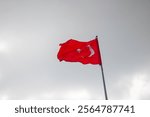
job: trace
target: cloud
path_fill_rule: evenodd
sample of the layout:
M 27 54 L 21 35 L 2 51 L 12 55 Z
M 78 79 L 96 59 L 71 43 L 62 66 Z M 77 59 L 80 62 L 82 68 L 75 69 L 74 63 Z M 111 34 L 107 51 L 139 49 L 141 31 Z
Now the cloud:
M 89 92 L 85 89 L 82 89 L 78 90 L 74 90 L 68 91 L 66 94 L 65 92 L 64 99 L 91 99 Z
M 7 95 L 0 95 L 0 100 L 8 100 L 9 98 L 9 96 Z
M 141 99 L 147 95 L 148 97 L 149 93 L 148 94 L 149 91 L 149 87 L 150 89 L 149 83 L 150 85 L 150 80 L 148 79 L 148 75 L 143 73 L 138 73 L 134 75 L 132 80 L 132 84 L 130 90 L 130 98 L 133 99 Z
M 11 47 L 9 43 L 6 41 L 0 41 L 0 53 L 2 54 L 6 54 L 11 51 Z
M 150 85 L 149 76 L 150 64 L 149 45 L 150 41 L 149 24 L 150 19 L 149 14 L 149 1 L 136 2 L 132 1 L 117 1 L 119 0 L 111 1 L 95 0 L 89 1 L 85 0 L 81 1 L 68 1 L 64 0 L 38 1 L 35 2 L 27 0 L 22 2 L 9 0 L 7 1 L 0 1 L 0 14 L 1 12 L 0 21 L 0 69 L 0 99 L 104 99 L 103 84 L 102 85 L 101 72 L 99 66 L 85 65 L 78 63 L 59 62 L 57 59 L 57 53 L 59 48 L 59 44 L 71 38 L 77 39 L 81 41 L 88 41 L 92 39 L 97 35 L 99 36 L 100 47 L 101 51 L 108 95 L 109 99 L 150 99 L 150 94 L 148 90 Z

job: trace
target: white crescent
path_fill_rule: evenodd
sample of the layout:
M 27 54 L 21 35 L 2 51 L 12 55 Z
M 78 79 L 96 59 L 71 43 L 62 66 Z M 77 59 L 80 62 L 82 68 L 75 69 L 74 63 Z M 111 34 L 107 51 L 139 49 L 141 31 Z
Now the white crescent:
M 94 49 L 89 45 L 86 47 L 88 47 L 91 53 L 90 54 L 88 57 L 90 57 L 94 55 L 95 53 Z

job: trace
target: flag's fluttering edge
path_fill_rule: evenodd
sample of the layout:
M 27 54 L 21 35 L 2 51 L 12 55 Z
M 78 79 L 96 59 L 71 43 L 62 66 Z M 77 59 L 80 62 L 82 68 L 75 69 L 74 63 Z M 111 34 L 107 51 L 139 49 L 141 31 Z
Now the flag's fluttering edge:
M 99 47 L 97 38 L 96 38 L 92 40 L 87 42 L 83 42 L 72 39 L 71 39 L 66 42 L 59 45 L 62 47 L 60 47 L 57 57 L 60 61 L 65 60 L 63 61 L 72 62 L 81 62 L 83 64 L 102 64 L 102 63 Z

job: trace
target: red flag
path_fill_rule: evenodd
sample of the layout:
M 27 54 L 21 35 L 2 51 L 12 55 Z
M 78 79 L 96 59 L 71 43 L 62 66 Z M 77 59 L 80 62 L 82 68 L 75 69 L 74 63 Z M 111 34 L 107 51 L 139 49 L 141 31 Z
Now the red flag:
M 57 58 L 61 61 L 63 60 L 69 62 L 81 62 L 83 64 L 102 64 L 99 48 L 98 43 L 97 36 L 96 39 L 90 40 L 92 41 L 84 42 L 79 41 L 72 39 L 71 39 L 64 43 L 60 44 L 60 46 L 61 46 L 57 56 Z

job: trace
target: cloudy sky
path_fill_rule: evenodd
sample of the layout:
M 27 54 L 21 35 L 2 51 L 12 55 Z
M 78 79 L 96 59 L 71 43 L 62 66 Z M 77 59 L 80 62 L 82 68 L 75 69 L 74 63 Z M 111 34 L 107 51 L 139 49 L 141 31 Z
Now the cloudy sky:
M 115 100 L 117 99 L 122 100 L 127 99 L 150 99 L 150 40 L 150 0 L 0 0 L 0 99 L 104 99 L 104 94 L 100 66 L 96 65 L 83 65 L 80 63 L 58 62 L 57 57 L 57 53 L 59 49 L 59 44 L 66 41 L 71 38 L 77 39 L 81 41 L 88 41 L 92 39 L 97 35 L 99 36 L 99 41 L 103 62 L 106 83 L 109 99 Z

